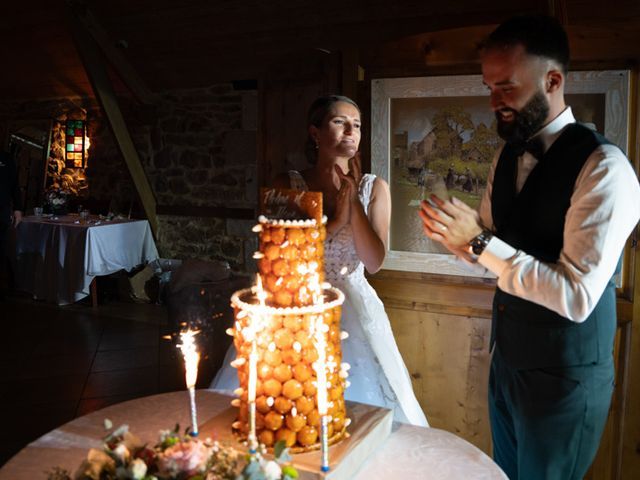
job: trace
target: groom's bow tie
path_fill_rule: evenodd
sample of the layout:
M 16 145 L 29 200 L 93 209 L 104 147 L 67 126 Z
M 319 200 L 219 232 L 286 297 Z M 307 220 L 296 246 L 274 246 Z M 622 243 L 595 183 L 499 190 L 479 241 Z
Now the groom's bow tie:
M 521 155 L 525 152 L 530 153 L 535 159 L 541 160 L 545 152 L 544 144 L 538 136 L 534 138 L 529 140 L 523 145 L 516 147 L 517 154 Z

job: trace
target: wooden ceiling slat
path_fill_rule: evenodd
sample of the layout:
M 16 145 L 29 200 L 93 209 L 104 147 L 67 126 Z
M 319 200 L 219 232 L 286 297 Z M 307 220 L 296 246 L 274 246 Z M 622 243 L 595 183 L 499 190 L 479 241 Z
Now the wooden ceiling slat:
M 121 53 L 153 90 L 206 85 L 216 81 L 259 76 L 271 64 L 318 47 L 330 50 L 359 49 L 365 53 L 379 54 L 393 44 L 406 42 L 413 36 L 461 28 L 492 25 L 516 13 L 548 11 L 551 0 L 538 0 L 479 2 L 475 0 L 457 0 L 453 2 L 427 2 L 421 0 L 327 0 L 321 3 L 309 0 L 220 0 L 213 2 L 209 0 L 86 0 L 87 4 L 112 41 L 125 40 L 128 45 Z M 0 77 L 0 92 L 19 91 L 28 96 L 48 96 L 61 94 L 61 90 L 51 90 L 52 85 L 77 83 L 79 91 L 85 90 L 87 77 L 79 72 L 80 60 L 73 46 L 64 13 L 65 0 L 23 0 L 3 5 L 3 15 L 0 19 L 0 55 L 12 68 L 13 75 Z M 591 59 L 603 55 L 607 58 L 640 58 L 636 44 L 640 34 L 640 0 L 616 0 L 615 5 L 599 0 L 552 0 L 561 2 L 566 8 L 567 25 L 588 44 L 590 34 L 606 41 L 602 49 L 597 44 Z M 399 71 L 420 62 L 420 58 L 406 57 L 407 64 L 392 66 Z M 21 86 L 22 79 L 35 76 Z M 619 47 L 622 40 L 628 43 Z

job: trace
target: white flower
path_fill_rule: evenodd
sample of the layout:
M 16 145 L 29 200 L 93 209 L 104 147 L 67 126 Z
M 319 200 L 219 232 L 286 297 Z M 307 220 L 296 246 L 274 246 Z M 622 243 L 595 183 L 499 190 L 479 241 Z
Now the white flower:
M 207 462 L 211 453 L 210 449 L 204 443 L 197 440 L 191 440 L 178 443 L 166 449 L 158 458 L 158 464 L 160 472 L 166 476 L 176 476 L 180 473 L 184 473 L 193 474 L 205 471 Z
M 146 474 L 147 470 L 147 465 L 142 459 L 136 458 L 130 464 L 128 468 L 129 479 L 130 478 L 134 480 L 140 480 L 144 478 Z
M 280 465 L 274 461 L 267 461 L 263 466 L 264 474 L 267 480 L 280 480 L 282 473 Z
M 126 446 L 123 444 L 118 444 L 116 448 L 113 450 L 113 454 L 119 462 L 119 463 L 126 464 L 128 461 L 130 457 L 130 453 Z
M 171 430 L 160 430 L 159 433 L 160 443 L 162 443 L 168 438 L 174 435 L 174 432 Z

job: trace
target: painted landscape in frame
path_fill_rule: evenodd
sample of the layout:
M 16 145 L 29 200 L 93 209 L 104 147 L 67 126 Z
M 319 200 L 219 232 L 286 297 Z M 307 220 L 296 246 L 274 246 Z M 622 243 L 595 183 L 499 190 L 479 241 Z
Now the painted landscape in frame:
M 378 79 L 372 81 L 372 171 L 389 182 L 393 208 L 389 240 L 390 249 L 383 268 L 394 270 L 477 276 L 492 276 L 483 269 L 471 267 L 457 259 L 442 247 L 424 236 L 417 212 L 419 202 L 430 194 L 453 195 L 476 207 L 486 187 L 486 181 L 493 158 L 502 141 L 495 131 L 495 118 L 489 107 L 488 92 L 479 75 Z M 603 133 L 627 152 L 629 71 L 591 71 L 587 72 L 571 72 L 568 77 L 566 92 L 567 104 L 571 106 L 576 119 Z

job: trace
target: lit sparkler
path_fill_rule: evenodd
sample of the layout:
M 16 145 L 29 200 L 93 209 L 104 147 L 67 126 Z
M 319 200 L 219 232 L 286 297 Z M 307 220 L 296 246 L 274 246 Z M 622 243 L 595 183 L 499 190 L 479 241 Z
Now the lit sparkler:
M 195 395 L 195 388 L 197 380 L 198 370 L 198 366 L 200 355 L 197 350 L 194 338 L 200 331 L 194 330 L 188 330 L 185 332 L 181 332 L 180 337 L 182 343 L 178 345 L 183 355 L 185 364 L 185 373 L 186 385 L 188 389 L 190 398 L 190 408 L 192 427 L 192 436 L 198 436 L 198 428 Z

